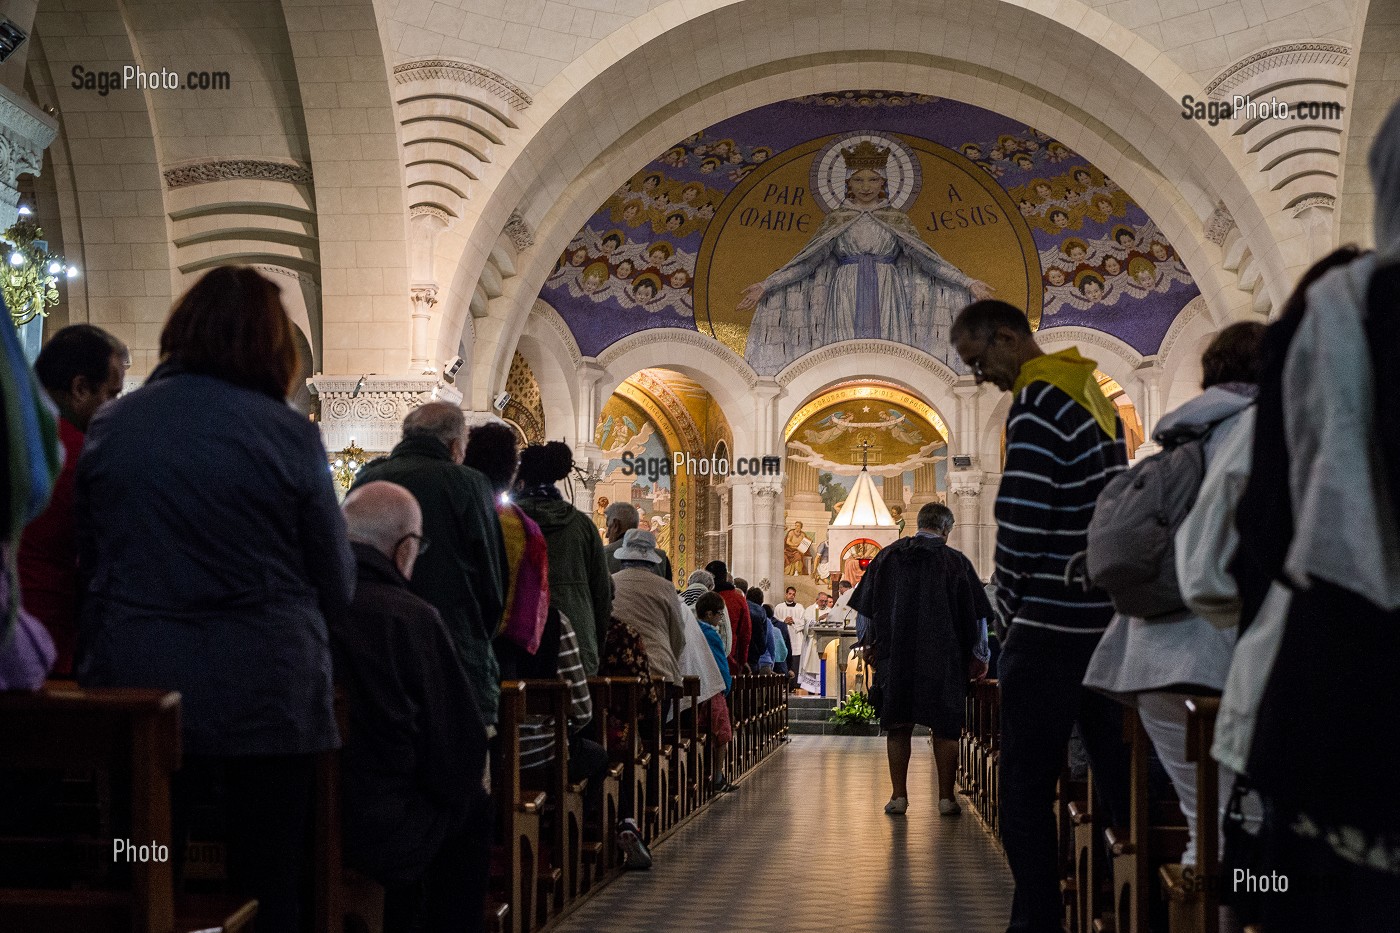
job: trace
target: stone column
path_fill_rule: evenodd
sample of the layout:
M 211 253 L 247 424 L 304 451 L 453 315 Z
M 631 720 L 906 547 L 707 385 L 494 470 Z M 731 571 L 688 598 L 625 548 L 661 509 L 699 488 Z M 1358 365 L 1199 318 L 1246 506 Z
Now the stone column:
M 948 473 L 950 498 L 949 502 L 954 514 L 955 524 L 949 543 L 976 563 L 976 556 L 979 552 L 982 531 L 979 499 L 983 474 L 976 470 L 955 470 Z
M 728 493 L 729 541 L 730 547 L 727 562 L 731 572 L 743 575 L 749 574 L 759 569 L 757 565 L 757 546 L 754 522 L 754 488 L 750 478 L 731 477 L 726 483 Z
M 57 121 L 21 94 L 0 84 L 0 230 L 8 228 L 18 217 L 18 179 L 21 174 L 39 175 L 44 151 L 57 136 Z
M 408 250 L 410 291 L 412 306 L 412 322 L 410 340 L 410 366 L 414 373 L 436 374 L 445 361 L 432 360 L 432 310 L 436 306 L 438 286 L 434 265 L 437 239 L 440 233 L 448 228 L 452 218 L 439 209 L 420 204 L 411 211 Z M 463 385 L 470 385 L 470 372 L 459 372 L 457 376 Z
M 437 302 L 437 286 L 433 284 L 414 285 L 410 289 L 412 306 L 411 367 L 413 371 L 428 374 L 434 373 L 435 370 L 429 357 L 431 336 L 431 313 Z M 463 380 L 464 384 L 471 384 L 469 379 Z
M 936 462 L 930 461 L 919 465 L 914 472 L 914 481 L 912 493 L 908 508 L 907 518 L 910 524 L 915 523 L 919 509 L 927 503 L 941 501 L 937 488 Z
M 707 562 L 718 559 L 728 563 L 732 560 L 731 534 L 732 518 L 732 494 L 727 480 L 714 482 L 711 488 L 715 497 L 715 516 L 710 530 L 709 555 Z
M 1161 416 L 1161 383 L 1163 371 L 1159 360 L 1154 356 L 1145 358 L 1135 371 L 1138 390 L 1136 407 L 1144 432 L 1144 443 L 1139 447 L 1134 460 L 1140 460 L 1162 449 L 1151 439 L 1156 425 Z
M 781 483 L 768 479 L 755 482 L 753 488 L 755 555 L 748 579 L 751 584 L 761 587 L 771 603 L 774 586 L 782 586 L 783 526 L 783 492 Z
M 984 472 L 979 494 L 976 498 L 981 530 L 976 553 L 970 552 L 966 555 L 972 559 L 980 575 L 987 579 L 995 568 L 996 525 L 995 506 L 1002 474 L 998 473 Z
M 1334 234 L 1334 211 L 1336 200 L 1333 196 L 1325 194 L 1317 194 L 1306 198 L 1291 208 L 1292 214 L 1302 230 L 1307 249 L 1307 261 L 1311 263 L 1316 262 L 1332 249 L 1336 242 Z
M 880 487 L 884 502 L 893 515 L 893 507 L 898 506 L 902 511 L 906 508 L 904 497 L 905 490 L 903 474 L 894 476 L 884 477 Z M 908 514 L 909 523 L 912 524 L 914 516 Z

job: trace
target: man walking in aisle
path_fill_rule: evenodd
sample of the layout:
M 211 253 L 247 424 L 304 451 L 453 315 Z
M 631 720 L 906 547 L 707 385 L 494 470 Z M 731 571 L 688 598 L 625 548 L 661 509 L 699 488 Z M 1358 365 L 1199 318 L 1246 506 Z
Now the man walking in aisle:
M 1122 424 L 1094 378 L 1095 364 L 1071 348 L 1048 355 L 1036 344 L 1024 313 L 1004 302 L 984 299 L 962 310 L 950 331 L 954 347 L 979 384 L 988 382 L 1015 395 L 1007 421 L 1005 466 L 995 507 L 998 529 L 994 578 L 998 613 L 1010 626 L 999 662 L 1001 711 L 1002 838 L 1016 885 L 1008 933 L 1060 933 L 1062 928 L 1053 801 L 1071 730 L 1077 722 L 1091 761 L 1097 790 L 1114 826 L 1127 820 L 1127 755 L 1121 739 L 1121 716 L 1113 701 L 1082 686 L 1085 669 L 1114 612 L 1106 593 L 1064 582 L 1067 560 L 1087 547 L 1087 529 L 1099 492 L 1127 463 Z
M 876 669 L 870 697 L 887 735 L 887 754 L 893 794 L 884 811 L 891 815 L 904 815 L 908 805 L 907 779 L 913 726 L 921 723 L 932 730 L 941 816 L 955 816 L 961 812 L 954 795 L 954 781 L 968 680 L 985 675 L 987 654 L 983 623 L 992 610 L 966 556 L 945 544 L 955 519 L 947 507 L 937 502 L 925 505 L 919 510 L 916 535 L 899 539 L 876 554 L 850 599 L 850 606 L 870 621 L 862 639 L 867 662 Z

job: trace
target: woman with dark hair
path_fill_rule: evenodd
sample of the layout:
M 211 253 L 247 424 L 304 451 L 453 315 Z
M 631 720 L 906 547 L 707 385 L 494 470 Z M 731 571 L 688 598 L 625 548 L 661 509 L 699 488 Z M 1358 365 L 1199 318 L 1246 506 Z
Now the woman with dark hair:
M 531 445 L 522 452 L 515 487 L 515 500 L 524 513 L 536 522 L 544 534 L 548 548 L 548 580 L 551 606 L 567 616 L 574 628 L 584 669 L 588 676 L 597 675 L 600 654 L 611 612 L 612 584 L 599 532 L 590 518 L 564 499 L 557 486 L 572 470 L 572 450 L 563 442 L 552 442 L 542 445 Z
M 160 335 L 160 362 L 141 388 L 104 406 L 91 422 L 77 472 L 75 506 L 80 572 L 85 585 L 77 653 L 77 678 L 86 686 L 159 688 L 180 691 L 185 762 L 177 778 L 174 851 L 179 859 L 184 818 L 194 800 L 219 799 L 227 827 L 227 871 L 234 893 L 258 898 L 260 928 L 297 931 L 317 754 L 338 746 L 326 617 L 345 611 L 353 591 L 354 565 L 318 428 L 286 404 L 299 363 L 292 329 L 274 283 L 248 267 L 224 267 L 211 270 L 180 299 Z

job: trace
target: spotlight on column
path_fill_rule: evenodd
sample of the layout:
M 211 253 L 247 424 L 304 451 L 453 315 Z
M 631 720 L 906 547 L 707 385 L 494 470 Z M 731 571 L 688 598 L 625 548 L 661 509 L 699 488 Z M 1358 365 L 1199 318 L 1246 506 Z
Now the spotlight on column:
M 504 391 L 495 397 L 493 404 L 497 411 L 503 411 L 510 401 L 512 397 L 510 393 Z
M 444 365 L 443 370 L 443 378 L 446 382 L 450 383 L 454 382 L 456 373 L 461 369 L 465 362 L 461 356 L 455 356 L 447 361 Z
M 971 456 L 955 456 L 952 458 L 953 462 L 953 466 L 958 469 L 970 469 L 972 466 L 972 460 Z

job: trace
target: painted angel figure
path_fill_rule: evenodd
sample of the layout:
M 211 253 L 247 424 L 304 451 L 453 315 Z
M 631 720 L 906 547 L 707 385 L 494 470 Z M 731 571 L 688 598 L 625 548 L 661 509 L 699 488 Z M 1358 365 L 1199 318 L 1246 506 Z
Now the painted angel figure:
M 844 196 L 831 210 L 810 242 L 779 270 L 743 291 L 738 311 L 755 310 L 748 337 L 745 358 L 760 374 L 772 375 L 814 348 L 849 339 L 879 338 L 917 347 L 947 362 L 950 356 L 948 334 L 954 314 L 971 301 L 991 297 L 992 287 L 965 274 L 924 243 L 902 206 L 913 197 L 912 165 L 894 167 L 901 179 L 896 202 L 891 199 L 892 150 L 864 137 L 854 147 L 841 149 Z

